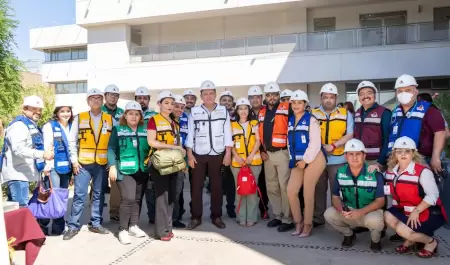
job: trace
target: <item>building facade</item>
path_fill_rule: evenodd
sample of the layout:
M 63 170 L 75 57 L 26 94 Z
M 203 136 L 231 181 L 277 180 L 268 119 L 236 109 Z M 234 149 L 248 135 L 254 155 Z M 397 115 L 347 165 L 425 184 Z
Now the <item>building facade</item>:
M 238 97 L 246 95 L 247 88 L 252 85 L 263 85 L 270 81 L 277 81 L 283 89 L 301 89 L 306 91 L 313 105 L 319 104 L 319 89 L 325 82 L 333 82 L 339 87 L 339 100 L 356 102 L 355 87 L 362 80 L 371 80 L 380 88 L 378 99 L 382 104 L 394 100 L 394 80 L 400 75 L 406 73 L 416 76 L 422 89 L 428 91 L 450 89 L 450 4 L 448 0 L 216 0 L 131 0 L 119 1 L 97 0 L 76 0 L 76 25 L 31 29 L 30 34 L 31 48 L 45 52 L 46 58 L 41 71 L 43 82 L 54 84 L 58 96 L 85 106 L 85 93 L 88 88 L 97 87 L 102 89 L 109 84 L 116 84 L 122 91 L 122 104 L 133 97 L 134 90 L 140 86 L 146 86 L 152 91 L 153 99 L 150 104 L 155 105 L 155 96 L 160 90 L 171 89 L 177 94 L 188 88 L 196 88 L 206 79 L 212 80 L 219 88 L 219 92 L 229 90 Z

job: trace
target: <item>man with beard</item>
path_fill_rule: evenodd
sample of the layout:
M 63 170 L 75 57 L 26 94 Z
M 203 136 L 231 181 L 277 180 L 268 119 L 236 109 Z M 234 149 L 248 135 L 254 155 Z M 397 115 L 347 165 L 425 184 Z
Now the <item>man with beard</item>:
M 282 91 L 280 95 L 280 102 L 289 102 L 290 100 L 291 94 L 292 96 L 292 91 L 288 89 L 286 89 Z
M 186 114 L 188 114 L 188 116 L 191 112 L 191 109 L 196 106 L 197 97 L 194 92 L 194 91 L 190 89 L 183 91 L 183 96 L 185 100 L 186 104 L 185 109 Z
M 54 154 L 53 150 L 44 150 L 44 144 L 42 132 L 38 127 L 37 123 L 41 117 L 42 109 L 44 108 L 44 104 L 41 98 L 37 96 L 29 96 L 24 98 L 22 114 L 16 117 L 6 128 L 4 142 L 1 159 L 3 168 L 1 173 L 3 182 L 7 184 L 7 191 L 8 201 L 17 202 L 20 207 L 27 207 L 29 199 L 29 182 L 36 182 L 40 180 L 40 175 L 43 171 L 45 166 L 45 160 L 53 159 Z
M 280 102 L 280 89 L 277 83 L 271 82 L 265 85 L 264 90 L 267 107 L 260 110 L 258 117 L 260 123 L 259 132 L 264 151 L 260 153 L 264 163 L 267 191 L 275 218 L 268 223 L 268 227 L 278 227 L 278 232 L 285 232 L 294 228 L 287 193 L 287 185 L 290 174 L 289 163 L 289 152 L 287 148 L 287 138 L 289 106 L 289 102 Z
M 223 183 L 224 192 L 226 196 L 227 203 L 226 207 L 227 209 L 227 213 L 230 218 L 236 218 L 235 207 L 235 196 L 236 190 L 234 178 L 231 170 L 230 166 L 226 166 L 222 165 L 221 172 Z M 230 116 L 230 120 L 233 121 L 234 119 L 234 107 L 233 109 L 234 97 L 230 91 L 225 91 L 221 93 L 219 100 L 220 105 L 224 106 L 227 110 Z
M 263 92 L 259 86 L 251 86 L 248 90 L 248 98 L 250 102 L 251 106 L 251 111 L 250 115 L 251 119 L 258 119 L 258 116 L 261 109 L 266 107 L 262 104 L 263 98 Z M 268 212 L 267 213 L 269 199 L 267 193 L 266 183 L 265 178 L 264 164 L 263 164 L 260 175 L 258 179 L 258 186 L 261 192 L 262 198 L 260 198 L 259 207 L 261 218 L 265 220 L 269 219 Z M 260 147 L 260 152 L 264 150 L 262 144 Z
M 317 108 L 313 109 L 312 113 L 320 123 L 322 143 L 323 147 L 327 153 L 327 166 L 321 176 L 316 186 L 315 202 L 314 219 L 313 223 L 314 227 L 319 227 L 324 226 L 325 222 L 324 215 L 327 205 L 327 197 L 328 183 L 333 192 L 335 177 L 338 169 L 343 166 L 346 162 L 344 154 L 344 147 L 346 142 L 353 138 L 354 122 L 352 115 L 344 108 L 337 108 L 338 89 L 333 83 L 327 83 L 320 89 L 321 105 Z

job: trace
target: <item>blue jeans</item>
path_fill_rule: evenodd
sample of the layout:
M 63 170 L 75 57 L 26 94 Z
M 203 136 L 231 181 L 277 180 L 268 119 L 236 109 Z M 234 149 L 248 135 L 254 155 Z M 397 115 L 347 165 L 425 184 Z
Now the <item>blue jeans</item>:
M 7 182 L 8 191 L 7 193 L 8 201 L 17 202 L 18 202 L 20 207 L 27 207 L 29 199 L 29 182 L 27 181 L 12 180 Z
M 53 188 L 63 188 L 67 189 L 69 187 L 69 183 L 72 176 L 72 172 L 65 174 L 58 174 L 53 168 L 50 172 L 50 179 L 52 183 Z M 58 235 L 63 233 L 65 228 L 65 222 L 64 217 L 62 217 L 57 219 L 53 219 L 52 226 L 52 234 Z M 41 228 L 44 232 L 44 234 L 47 230 L 47 227 L 50 222 L 50 219 L 38 219 L 38 222 Z M 45 177 L 45 182 L 47 182 L 48 178 L 49 177 Z M 48 185 L 48 183 L 45 184 Z
M 72 230 L 79 230 L 81 226 L 80 219 L 84 210 L 86 198 L 88 194 L 88 190 L 91 178 L 92 178 L 92 196 L 90 225 L 93 227 L 97 227 L 101 226 L 103 220 L 102 216 L 103 212 L 103 206 L 105 198 L 105 189 L 107 185 L 106 167 L 95 163 L 88 165 L 82 165 L 79 174 L 74 176 L 74 194 L 71 212 L 68 222 L 68 228 Z

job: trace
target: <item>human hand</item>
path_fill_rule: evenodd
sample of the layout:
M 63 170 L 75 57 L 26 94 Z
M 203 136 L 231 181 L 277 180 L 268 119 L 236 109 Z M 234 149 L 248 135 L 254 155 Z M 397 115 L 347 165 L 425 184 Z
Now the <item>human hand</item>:
M 269 157 L 267 153 L 265 152 L 261 152 L 260 154 L 263 161 L 265 161 L 269 159 Z

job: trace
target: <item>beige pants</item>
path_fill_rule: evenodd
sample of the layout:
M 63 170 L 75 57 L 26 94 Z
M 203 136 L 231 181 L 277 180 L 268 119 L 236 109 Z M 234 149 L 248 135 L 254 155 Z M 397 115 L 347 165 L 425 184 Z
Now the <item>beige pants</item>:
M 325 169 L 319 179 L 316 186 L 315 195 L 314 222 L 322 224 L 326 222 L 323 215 L 327 207 L 327 203 L 328 187 L 329 185 L 332 194 L 334 183 L 338 168 L 342 167 L 345 164 L 338 164 L 336 165 L 327 165 Z
M 384 228 L 384 223 L 383 210 L 380 209 L 369 213 L 359 219 L 350 219 L 346 218 L 333 207 L 329 207 L 326 211 L 324 215 L 327 222 L 334 227 L 334 228 L 345 236 L 350 236 L 354 233 L 351 228 L 358 227 L 365 227 L 370 230 L 371 238 L 373 242 L 378 243 L 380 240 L 381 232 Z
M 296 223 L 302 222 L 300 207 L 300 203 L 298 194 L 303 184 L 304 187 L 303 194 L 305 207 L 304 208 L 304 223 L 312 226 L 313 213 L 314 209 L 315 193 L 315 188 L 318 181 L 322 173 L 326 166 L 326 162 L 325 157 L 320 151 L 314 161 L 309 164 L 306 169 L 300 169 L 296 167 L 291 169 L 291 173 L 287 189 L 290 206 L 292 213 L 293 218 Z
M 118 187 L 117 182 L 113 181 L 111 181 L 110 194 L 110 200 L 109 205 L 110 209 L 109 214 L 110 214 L 110 218 L 119 216 L 119 209 L 121 200 L 121 196 L 120 191 Z
M 255 194 L 253 194 L 241 197 L 236 193 L 235 205 L 237 208 L 241 199 L 241 203 L 240 207 L 239 212 L 235 212 L 237 213 L 236 222 L 253 223 L 257 222 L 258 218 L 258 205 L 259 199 L 257 191 Z M 261 166 L 250 166 L 252 173 L 255 178 L 256 183 L 258 183 L 258 179 L 261 171 Z M 232 172 L 235 180 L 235 184 L 237 188 L 237 177 L 241 168 L 230 167 Z
M 268 197 L 273 209 L 274 214 L 276 219 L 280 220 L 284 223 L 292 223 L 292 221 L 287 193 L 287 186 L 290 174 L 289 163 L 289 154 L 288 150 L 281 150 L 274 152 L 267 152 L 268 156 L 269 156 L 268 160 L 264 161 L 265 177 Z

